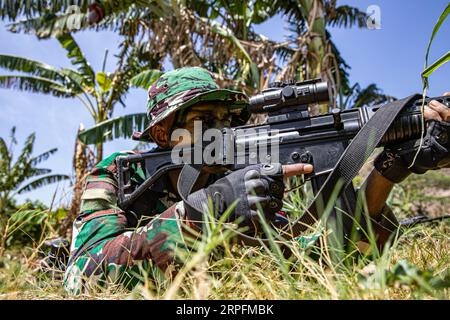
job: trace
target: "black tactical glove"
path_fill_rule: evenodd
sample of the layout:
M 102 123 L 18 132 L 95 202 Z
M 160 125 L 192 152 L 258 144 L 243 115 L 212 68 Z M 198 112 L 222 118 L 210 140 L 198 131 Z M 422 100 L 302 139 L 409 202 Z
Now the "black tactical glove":
M 450 167 L 450 122 L 431 120 L 427 122 L 427 130 L 420 153 L 418 155 L 416 160 L 411 168 L 408 168 L 412 163 L 420 144 L 420 140 L 406 142 L 390 146 L 386 146 L 383 152 L 378 155 L 374 162 L 375 168 L 386 178 L 394 183 L 399 183 L 408 177 L 411 173 L 422 174 L 429 170 L 433 170 Z
M 261 206 L 267 220 L 271 221 L 275 218 L 275 214 L 282 208 L 282 200 L 284 192 L 283 172 L 281 164 L 256 164 L 233 172 L 222 178 L 205 188 L 195 192 L 187 197 L 188 202 L 198 208 L 207 203 L 209 196 L 212 200 L 213 206 L 216 218 L 219 218 L 236 199 L 240 199 L 227 221 L 233 221 L 241 217 L 241 226 L 245 226 L 249 227 L 249 231 L 258 231 L 258 220 L 257 203 Z M 186 213 L 188 218 L 194 220 L 199 220 L 199 211 L 185 204 Z

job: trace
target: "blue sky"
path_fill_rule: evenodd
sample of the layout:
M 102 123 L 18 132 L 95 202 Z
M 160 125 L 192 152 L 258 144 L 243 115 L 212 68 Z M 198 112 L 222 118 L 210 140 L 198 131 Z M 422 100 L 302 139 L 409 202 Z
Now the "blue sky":
M 353 28 L 349 29 L 339 29 L 331 28 L 332 39 L 351 68 L 350 77 L 352 82 L 359 82 L 363 87 L 374 82 L 386 93 L 400 98 L 421 91 L 420 73 L 423 69 L 426 49 L 433 27 L 448 1 L 440 0 L 427 1 L 411 0 L 382 1 L 348 0 L 337 3 L 354 6 L 364 11 L 371 5 L 379 5 L 381 12 L 381 29 L 375 30 Z M 80 122 L 89 128 L 93 123 L 87 111 L 80 106 L 77 100 L 60 99 L 43 95 L 0 89 L 0 136 L 6 138 L 12 126 L 18 127 L 16 133 L 19 143 L 16 147 L 16 154 L 19 153 L 25 139 L 31 132 L 36 132 L 35 155 L 57 146 L 59 151 L 40 166 L 53 169 L 54 173 L 72 174 L 72 159 L 75 135 Z M 4 23 L 0 23 L 0 33 L 1 53 L 23 56 L 60 67 L 71 67 L 64 51 L 54 39 L 39 41 L 31 35 L 13 34 L 6 31 Z M 106 71 L 114 70 L 115 61 L 114 56 L 120 38 L 112 32 L 83 32 L 75 35 L 75 38 L 95 70 L 101 70 L 105 47 L 110 51 Z M 39 199 L 48 205 L 56 191 L 55 203 L 68 203 L 70 199 L 70 187 L 66 184 L 47 186 L 19 197 L 20 202 L 26 198 Z M 126 99 L 126 108 L 116 107 L 115 116 L 144 111 L 146 103 L 146 91 L 132 88 Z M 431 76 L 429 96 L 441 95 L 445 91 L 450 91 L 450 63 L 444 66 Z M 450 50 L 449 38 L 450 30 L 449 18 L 442 26 L 431 48 L 430 63 Z M 256 27 L 256 31 L 276 40 L 284 40 L 286 26 L 282 17 L 278 16 L 263 24 Z M 105 144 L 104 156 L 113 152 L 132 148 L 136 143 L 130 140 L 122 139 Z

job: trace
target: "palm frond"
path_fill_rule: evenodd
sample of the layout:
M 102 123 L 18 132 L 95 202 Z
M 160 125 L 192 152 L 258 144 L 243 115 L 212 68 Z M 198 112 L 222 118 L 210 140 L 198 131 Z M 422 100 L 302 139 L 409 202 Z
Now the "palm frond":
M 64 77 L 57 69 L 47 64 L 37 61 L 21 57 L 10 55 L 6 55 L 0 54 L 0 67 L 4 68 L 11 71 L 17 71 L 26 73 L 48 79 L 57 81 L 63 79 Z
M 35 133 L 32 133 L 27 137 L 24 148 L 23 148 L 21 153 L 17 159 L 15 166 L 22 166 L 24 162 L 28 160 L 33 150 L 35 139 Z
M 8 185 L 17 186 L 22 182 L 28 178 L 29 172 L 31 168 L 30 156 L 33 150 L 35 139 L 35 133 L 32 133 L 27 137 L 24 148 L 12 167 L 9 174 Z
M 216 21 L 209 20 L 204 18 L 200 18 L 204 23 L 210 25 L 212 32 L 221 36 L 225 38 L 229 41 L 238 49 L 237 52 L 238 55 L 242 56 L 242 61 L 244 64 L 241 69 L 242 69 L 242 77 L 247 80 L 250 80 L 251 85 L 255 88 L 259 88 L 259 74 L 258 69 L 247 51 L 243 46 L 237 37 L 236 37 L 231 29 L 227 27 L 222 25 Z
M 333 7 L 329 5 L 325 5 L 327 25 L 334 27 L 343 27 L 348 28 L 352 27 L 356 25 L 360 28 L 365 28 L 367 25 L 367 21 L 368 15 L 364 12 L 359 10 L 358 8 L 346 5 L 342 5 L 337 7 Z
M 66 68 L 61 68 L 60 73 L 65 77 L 64 80 L 64 86 L 75 94 L 79 94 L 85 92 L 89 92 L 90 90 L 91 89 L 85 90 L 87 89 L 84 83 L 84 78 L 82 74 L 72 69 Z
M 149 87 L 161 76 L 162 72 L 160 70 L 156 70 L 152 69 L 154 70 L 147 70 L 140 73 L 135 76 L 130 80 L 130 84 L 135 87 L 139 87 L 148 90 Z
M 373 105 L 396 100 L 396 98 L 392 96 L 383 93 L 383 91 L 375 84 L 371 84 L 363 89 L 359 90 L 355 100 L 355 105 L 353 106 L 357 108 L 359 107 Z
M 139 1 L 125 0 L 118 1 L 112 0 L 105 0 L 100 3 L 95 1 L 95 7 L 102 12 L 102 16 L 93 18 L 90 14 L 97 15 L 97 10 L 88 7 L 94 3 L 85 0 L 75 1 L 61 0 L 52 2 L 53 7 L 49 10 L 37 10 L 31 15 L 26 15 L 26 19 L 8 25 L 9 31 L 16 32 L 33 33 L 39 38 L 44 38 L 55 37 L 64 33 L 75 32 L 88 29 L 99 31 L 100 30 L 115 30 L 122 29 L 119 34 L 124 34 L 131 21 L 138 21 L 144 17 L 148 20 L 153 17 L 163 17 L 171 13 L 171 2 L 168 0 L 137 0 Z M 75 13 L 73 8 L 76 8 Z
M 326 34 L 327 38 L 330 39 L 330 41 L 331 51 L 336 59 L 336 60 L 338 67 L 337 74 L 335 69 L 334 71 L 333 69 L 333 74 L 335 78 L 339 77 L 340 83 L 340 91 L 345 93 L 343 94 L 349 94 L 350 87 L 349 70 L 351 69 L 350 67 L 342 56 L 340 52 L 335 44 L 331 39 L 331 35 L 327 29 Z
M 128 138 L 132 135 L 134 131 L 143 131 L 147 125 L 147 117 L 145 113 L 138 113 L 119 117 L 102 122 L 89 129 L 85 130 L 79 135 L 79 139 L 86 144 L 95 144 L 119 138 Z
M 33 176 L 38 176 L 51 173 L 52 170 L 51 169 L 43 168 L 31 168 L 29 173 L 28 178 L 35 177 Z
M 32 76 L 16 75 L 12 75 L 10 76 L 0 76 L 0 88 L 5 88 L 12 89 L 37 93 L 50 94 L 56 97 L 69 98 L 75 97 L 76 93 L 70 91 L 65 87 L 58 83 L 44 78 Z
M 80 31 L 80 29 L 93 28 L 95 27 L 88 25 L 88 16 L 85 12 L 75 13 L 68 13 L 56 14 L 52 12 L 47 12 L 37 17 L 30 17 L 25 20 L 18 21 L 7 25 L 8 31 L 15 33 L 21 33 L 34 34 L 40 39 L 44 39 L 52 37 L 55 37 L 64 33 Z
M 4 0 L 0 2 L 0 17 L 3 19 L 7 18 L 12 21 L 21 16 L 28 18 L 38 15 L 41 15 L 47 12 L 65 12 L 75 7 L 84 12 L 87 10 L 88 6 L 92 1 L 86 0 L 54 0 L 50 1 L 46 0 L 35 0 L 31 1 L 27 0 Z
M 118 56 L 118 65 L 116 71 L 113 75 L 112 80 L 112 88 L 110 96 L 108 98 L 108 105 L 112 107 L 117 101 L 125 107 L 123 100 L 129 90 L 130 84 L 132 87 L 134 77 L 147 71 L 149 75 L 149 79 L 142 78 L 142 81 L 146 81 L 149 83 L 157 78 L 162 73 L 154 68 L 161 62 L 158 62 L 153 61 L 143 54 L 141 45 L 136 46 L 132 38 L 125 40 L 121 45 L 121 50 Z M 154 73 L 154 77 L 152 78 L 150 73 Z
M 8 147 L 6 143 L 3 138 L 0 137 L 0 152 L 1 160 L 3 161 L 10 162 L 10 153 L 8 149 Z
M 31 161 L 31 165 L 34 166 L 38 164 L 43 161 L 46 161 L 49 157 L 50 155 L 54 154 L 58 150 L 57 148 L 53 148 L 37 156 L 32 158 Z
M 11 161 L 11 155 L 7 145 L 3 138 L 0 137 L 0 185 L 6 183 L 6 181 L 4 181 L 7 176 L 6 172 L 9 172 Z
M 31 191 L 44 186 L 57 182 L 68 180 L 70 180 L 70 177 L 66 175 L 48 175 L 50 176 L 45 176 L 37 179 L 29 183 L 17 190 L 17 193 L 20 194 Z
M 71 60 L 72 64 L 78 68 L 78 72 L 83 75 L 83 77 L 87 85 L 93 87 L 95 82 L 95 74 L 92 68 L 89 63 L 84 56 L 80 48 L 71 34 L 66 33 L 62 35 L 56 36 L 61 45 L 67 52 L 67 57 Z
M 384 92 L 375 84 L 369 84 L 367 87 L 363 88 L 357 83 L 352 86 L 349 92 L 346 96 L 346 103 L 340 107 L 343 108 L 359 108 L 365 106 L 371 106 L 377 104 L 393 101 L 397 99 L 393 96 L 382 93 Z
M 128 50 L 132 47 L 133 37 L 126 37 L 125 40 L 118 46 L 122 48 L 117 56 L 118 60 L 117 67 L 112 77 L 111 86 L 111 91 L 108 97 L 107 101 L 107 105 L 110 110 L 110 114 L 112 115 L 113 109 L 116 102 L 120 103 L 125 107 L 123 100 L 128 92 L 130 84 L 131 77 L 140 71 L 139 63 L 137 58 L 134 53 L 137 51 L 133 50 Z

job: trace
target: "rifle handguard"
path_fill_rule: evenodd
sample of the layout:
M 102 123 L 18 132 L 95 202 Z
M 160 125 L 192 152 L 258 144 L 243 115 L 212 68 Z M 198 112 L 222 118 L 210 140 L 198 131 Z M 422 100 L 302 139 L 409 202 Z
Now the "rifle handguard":
M 416 159 L 415 157 L 420 145 L 420 140 L 410 141 L 386 147 L 384 151 L 375 159 L 374 164 L 375 168 L 386 178 L 394 183 L 399 183 L 408 177 L 411 173 L 422 174 L 430 170 L 434 170 L 447 167 L 450 167 L 450 122 L 430 120 L 427 124 L 426 133 L 423 139 L 423 143 Z

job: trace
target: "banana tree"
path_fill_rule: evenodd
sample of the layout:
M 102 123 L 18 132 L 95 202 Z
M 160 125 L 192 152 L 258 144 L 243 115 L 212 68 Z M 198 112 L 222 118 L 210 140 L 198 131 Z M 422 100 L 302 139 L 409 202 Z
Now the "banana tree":
M 341 109 L 358 108 L 364 106 L 368 106 L 382 103 L 389 102 L 396 100 L 396 98 L 392 96 L 383 93 L 383 91 L 375 84 L 370 84 L 366 87 L 362 88 L 360 84 L 357 83 L 347 90 L 345 95 L 343 94 L 339 95 L 340 100 L 339 106 Z
M 285 46 L 279 48 L 278 53 L 287 62 L 280 74 L 280 78 L 287 78 L 310 79 L 320 77 L 330 83 L 333 89 L 334 98 L 338 97 L 339 93 L 349 89 L 348 72 L 349 67 L 341 56 L 331 39 L 331 35 L 326 28 L 330 26 L 346 28 L 356 26 L 360 28 L 366 27 L 367 14 L 358 9 L 347 5 L 336 6 L 336 0 L 291 0 L 287 1 L 277 1 L 278 10 L 285 15 L 290 26 L 290 33 L 289 40 Z M 326 108 L 321 108 L 320 112 L 327 112 Z
M 130 47 L 130 42 L 124 42 L 118 56 L 119 60 L 115 71 L 111 73 L 105 73 L 105 64 L 107 57 L 107 50 L 105 54 L 102 71 L 95 72 L 85 57 L 72 35 L 68 34 L 57 35 L 57 40 L 66 51 L 71 63 L 75 68 L 57 68 L 41 62 L 22 57 L 7 55 L 0 55 L 0 67 L 7 70 L 21 73 L 22 74 L 0 75 L 0 87 L 31 92 L 47 94 L 62 98 L 75 98 L 79 100 L 91 116 L 95 124 L 108 120 L 112 115 L 117 102 L 123 105 L 123 99 L 129 88 L 130 79 L 145 68 L 137 58 L 138 52 Z M 99 162 L 103 156 L 103 144 L 99 142 L 96 146 L 96 158 Z
M 32 156 L 35 139 L 35 134 L 33 133 L 28 136 L 23 149 L 19 155 L 15 157 L 13 151 L 14 146 L 17 142 L 15 136 L 15 127 L 13 127 L 8 142 L 0 136 L 0 257 L 5 245 L 6 235 L 5 229 L 8 220 L 15 208 L 14 197 L 47 185 L 53 183 L 71 179 L 68 175 L 55 174 L 51 174 L 51 169 L 37 167 L 37 165 L 46 160 L 58 150 L 55 148 L 51 149 L 37 156 Z
M 157 18 L 163 17 L 166 13 L 171 11 L 172 2 L 168 0 L 99 0 L 95 1 L 77 0 L 54 0 L 50 2 L 46 0 L 40 0 L 28 1 L 24 0 L 10 1 L 0 1 L 0 19 L 13 22 L 8 27 L 10 31 L 28 33 L 36 35 L 40 39 L 55 37 L 61 33 L 74 32 L 87 29 L 100 30 L 104 30 L 119 29 L 120 34 L 128 34 L 140 26 L 138 23 L 140 17 Z M 17 21 L 20 16 L 22 19 Z
M 303 3 L 292 1 L 279 4 L 263 0 L 234 3 L 223 1 L 191 1 L 181 2 L 165 20 L 141 21 L 149 31 L 143 41 L 146 48 L 161 59 L 169 59 L 175 67 L 192 66 L 202 66 L 212 72 L 216 79 L 222 86 L 242 90 L 250 95 L 265 87 L 278 71 L 281 78 L 311 78 L 321 76 L 337 88 L 340 81 L 343 88 L 348 88 L 348 66 L 341 57 L 338 50 L 331 41 L 325 26 L 329 24 L 344 27 L 361 24 L 366 15 L 355 8 L 344 6 L 336 7 L 334 2 L 311 1 Z M 80 137 L 85 143 L 97 143 L 106 137 L 113 138 L 130 136 L 132 129 L 139 130 L 145 126 L 145 113 L 129 115 L 109 120 L 85 131 Z M 278 13 L 286 13 L 288 21 L 296 28 L 290 32 L 295 39 L 284 43 L 276 43 L 253 31 L 254 25 L 265 21 Z M 292 49 L 292 43 L 297 44 L 299 35 L 310 37 L 313 41 L 307 41 L 306 58 L 301 55 L 305 48 L 299 45 L 298 49 Z M 146 89 L 153 81 L 142 81 L 140 86 Z M 321 9 L 326 11 L 326 17 L 316 12 Z M 148 80 L 154 80 L 152 72 Z M 306 69 L 306 74 L 300 72 Z M 300 77 L 295 76 L 300 73 Z
M 43 168 L 36 168 L 38 164 L 46 160 L 57 151 L 56 147 L 32 158 L 32 154 L 35 140 L 35 134 L 33 133 L 28 136 L 26 140 L 25 145 L 22 151 L 14 162 L 13 147 L 17 142 L 15 138 L 15 127 L 13 127 L 10 135 L 9 144 L 5 139 L 0 136 L 0 217 L 6 213 L 7 209 L 11 207 L 11 200 L 18 194 L 22 194 L 36 189 L 52 183 L 70 179 L 68 175 L 50 174 L 52 170 Z M 30 182 L 30 178 L 37 178 Z

